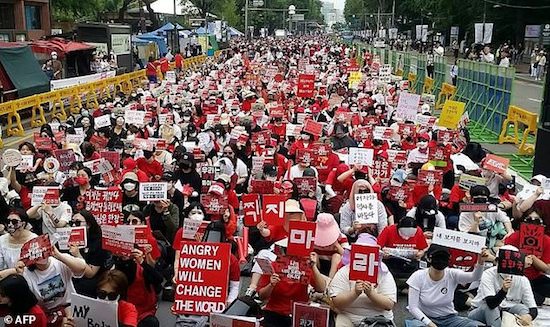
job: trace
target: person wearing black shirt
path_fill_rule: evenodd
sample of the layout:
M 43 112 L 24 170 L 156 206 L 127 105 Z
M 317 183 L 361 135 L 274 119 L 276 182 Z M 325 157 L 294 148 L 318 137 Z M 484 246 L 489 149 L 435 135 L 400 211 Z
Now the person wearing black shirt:
M 195 192 L 200 195 L 202 186 L 202 181 L 200 176 L 196 170 L 196 165 L 194 157 L 192 153 L 184 153 L 178 163 L 179 168 L 176 173 L 177 178 L 183 186 L 187 184 L 191 186 Z

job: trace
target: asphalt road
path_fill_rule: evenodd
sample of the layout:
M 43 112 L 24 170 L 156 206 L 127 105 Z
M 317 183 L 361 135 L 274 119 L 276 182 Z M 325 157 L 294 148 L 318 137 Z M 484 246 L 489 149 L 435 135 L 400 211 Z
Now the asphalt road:
M 512 104 L 529 111 L 535 113 L 539 114 L 541 109 L 544 88 L 543 85 L 531 83 L 516 79 L 514 82 L 512 92 Z

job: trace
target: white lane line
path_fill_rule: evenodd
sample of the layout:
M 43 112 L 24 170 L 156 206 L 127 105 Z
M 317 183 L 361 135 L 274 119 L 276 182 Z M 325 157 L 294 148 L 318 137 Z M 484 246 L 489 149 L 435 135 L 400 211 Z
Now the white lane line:
M 528 100 L 533 101 L 538 103 L 542 103 L 542 100 L 532 98 L 528 98 Z

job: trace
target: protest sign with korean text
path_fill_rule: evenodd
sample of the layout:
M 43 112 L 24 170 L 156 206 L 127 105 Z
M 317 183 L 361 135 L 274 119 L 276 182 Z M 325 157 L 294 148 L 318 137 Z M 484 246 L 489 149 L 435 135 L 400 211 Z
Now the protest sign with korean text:
M 524 275 L 525 265 L 525 254 L 521 252 L 507 249 L 499 249 L 498 253 L 497 270 L 498 274 L 506 274 L 522 276 Z
M 283 225 L 285 212 L 285 205 L 286 197 L 283 195 L 268 194 L 264 194 L 262 197 L 263 210 L 262 213 L 262 219 L 269 225 Z
M 219 313 L 224 311 L 228 292 L 231 245 L 227 243 L 212 243 L 192 242 L 184 241 L 182 245 L 179 258 L 178 269 L 174 278 L 176 283 L 175 289 L 174 312 L 181 314 L 209 315 L 211 313 Z
M 91 326 L 112 327 L 118 326 L 118 301 L 103 300 L 84 296 L 73 292 L 70 296 L 71 302 L 70 306 L 71 308 L 73 320 L 76 327 L 87 327 Z
M 116 225 L 121 224 L 123 219 L 122 206 L 122 191 L 118 188 L 115 187 L 107 189 L 91 189 L 87 190 L 84 197 L 85 199 L 86 208 L 96 219 L 99 225 Z
M 376 193 L 359 193 L 355 195 L 355 221 L 361 224 L 378 224 L 378 199 Z
M 399 96 L 398 104 L 396 111 L 396 117 L 401 118 L 405 121 L 414 121 L 418 112 L 418 109 L 420 101 L 420 95 L 415 94 L 411 93 L 403 92 Z
M 497 212 L 498 208 L 496 204 L 490 203 L 460 203 L 459 205 L 459 209 L 461 213 L 464 212 Z
M 121 154 L 115 151 L 103 151 L 101 152 L 100 153 L 100 157 L 105 159 L 107 161 L 117 170 L 120 168 L 121 162 Z
M 54 150 L 54 156 L 56 157 L 60 164 L 59 171 L 64 172 L 68 171 L 71 164 L 75 162 L 76 160 L 76 156 L 73 150 L 71 149 L 61 149 L 57 150 Z
M 101 227 L 102 237 L 101 239 L 102 243 L 102 248 L 118 256 L 125 256 L 129 257 L 131 254 L 135 244 L 135 226 L 126 225 L 122 225 L 114 226 L 105 225 Z
M 311 119 L 306 119 L 304 125 L 302 132 L 306 132 L 316 136 L 321 136 L 323 131 L 323 124 L 315 121 Z
M 49 189 L 55 189 L 59 190 L 59 188 L 58 187 L 42 186 L 34 186 L 32 190 L 31 201 L 31 206 L 35 206 L 44 203 L 44 198 L 47 193 Z
M 292 316 L 293 322 L 292 327 L 328 327 L 329 325 L 330 308 L 328 307 L 312 304 L 293 302 L 293 312 Z
M 146 113 L 145 111 L 131 110 L 125 110 L 124 115 L 124 117 L 126 124 L 140 126 L 144 124 L 145 117 Z
M 357 165 L 366 166 L 372 166 L 373 163 L 374 151 L 373 149 L 351 147 L 349 148 L 348 159 L 348 165 L 351 166 L 357 164 Z
M 446 146 L 438 145 L 438 146 L 430 148 L 429 151 L 429 161 L 433 166 L 445 168 L 449 164 L 451 152 L 451 148 Z
M 278 256 L 275 262 L 272 264 L 274 272 L 278 274 L 281 279 L 281 281 L 285 281 L 289 283 L 299 283 L 303 285 L 309 284 L 312 275 L 312 271 L 311 267 L 309 263 L 309 258 L 303 257 Z
M 374 160 L 371 172 L 372 172 L 372 177 L 376 179 L 376 178 L 380 178 L 380 180 L 381 184 L 385 184 L 389 182 L 389 181 L 392 176 L 392 171 L 393 171 L 391 163 L 387 160 L 384 159 L 380 160 Z
M 467 174 L 461 174 L 459 180 L 459 187 L 463 190 L 469 191 L 472 186 L 479 185 L 485 185 L 486 183 L 486 179 L 482 177 L 479 177 Z
M 274 190 L 274 181 L 265 180 L 253 179 L 251 182 L 252 193 L 265 194 L 273 194 Z
M 101 115 L 103 116 L 95 117 L 94 118 L 94 128 L 97 129 L 104 127 L 112 126 L 111 125 L 111 116 L 109 115 Z
M 139 184 L 139 201 L 158 201 L 167 199 L 167 190 L 168 184 L 165 182 L 143 182 Z
M 2 155 L 2 159 L 5 165 L 9 167 L 15 167 L 19 165 L 22 161 L 22 157 L 21 153 L 17 150 L 13 149 L 6 149 Z
M 373 139 L 384 140 L 391 141 L 394 133 L 394 131 L 392 128 L 383 126 L 375 126 L 373 132 Z
M 243 194 L 241 201 L 242 201 L 243 215 L 243 222 L 245 226 L 250 227 L 255 227 L 261 220 L 261 213 L 260 198 L 259 194 L 253 194 Z
M 499 174 L 505 173 L 508 168 L 510 161 L 508 158 L 501 157 L 493 154 L 487 154 L 487 155 L 483 161 L 483 168 L 487 169 L 496 173 Z
M 105 160 L 104 158 L 100 158 L 100 159 L 91 160 L 89 161 L 85 161 L 83 164 L 84 166 L 89 168 L 92 172 L 92 175 L 104 174 L 109 172 L 109 171 L 113 170 L 113 166 L 111 165 L 109 161 Z
M 87 238 L 86 227 L 82 226 L 77 227 L 69 227 L 57 228 L 56 231 L 59 237 L 58 240 L 58 245 L 60 250 L 69 250 L 69 245 L 74 245 L 79 248 L 85 248 L 87 245 Z
M 479 254 L 485 246 L 486 242 L 486 237 L 458 231 L 455 231 L 438 227 L 434 227 L 432 243 L 446 247 L 458 249 Z
M 228 208 L 228 201 L 226 197 L 220 197 L 214 194 L 201 194 L 200 202 L 204 207 L 207 214 L 212 215 L 223 215 Z
M 315 222 L 299 221 L 289 221 L 289 233 L 287 251 L 287 255 L 294 256 L 308 256 L 313 250 L 315 238 L 316 224 Z
M 351 248 L 350 258 L 349 279 L 351 281 L 357 281 L 357 280 L 369 282 L 377 285 L 380 260 L 380 247 L 367 245 L 353 244 Z
M 293 179 L 296 186 L 298 190 L 300 197 L 304 197 L 309 198 L 315 195 L 317 188 L 317 178 L 315 177 L 297 177 Z
M 439 118 L 438 125 L 450 129 L 457 129 L 460 121 L 465 110 L 465 103 L 451 100 L 446 100 Z
M 440 170 L 419 170 L 417 179 L 419 185 L 429 186 L 430 185 L 437 186 L 435 185 L 440 185 L 442 184 L 443 176 L 443 172 Z
M 45 234 L 34 238 L 24 243 L 21 249 L 19 260 L 23 262 L 27 267 L 34 264 L 39 261 L 46 259 L 52 254 L 52 245 L 49 238 L 49 234 Z

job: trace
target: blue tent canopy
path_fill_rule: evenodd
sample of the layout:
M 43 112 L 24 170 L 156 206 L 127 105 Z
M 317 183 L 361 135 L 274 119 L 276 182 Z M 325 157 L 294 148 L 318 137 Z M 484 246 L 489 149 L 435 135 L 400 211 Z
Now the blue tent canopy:
M 159 36 L 152 34 L 155 32 L 150 32 L 152 33 L 143 34 L 135 36 L 139 39 L 148 41 L 152 41 L 156 43 L 159 49 L 159 51 L 162 56 L 168 52 L 167 45 L 166 41 L 165 41 L 164 37 Z
M 177 30 L 184 30 L 184 27 L 183 27 L 178 23 L 175 25 L 170 22 L 168 22 L 168 23 L 156 30 L 152 32 L 151 33 L 151 34 L 160 35 L 166 35 L 166 32 L 174 30 L 174 28 L 177 28 Z
M 245 34 L 232 27 L 229 27 L 228 29 L 230 36 L 242 36 Z

